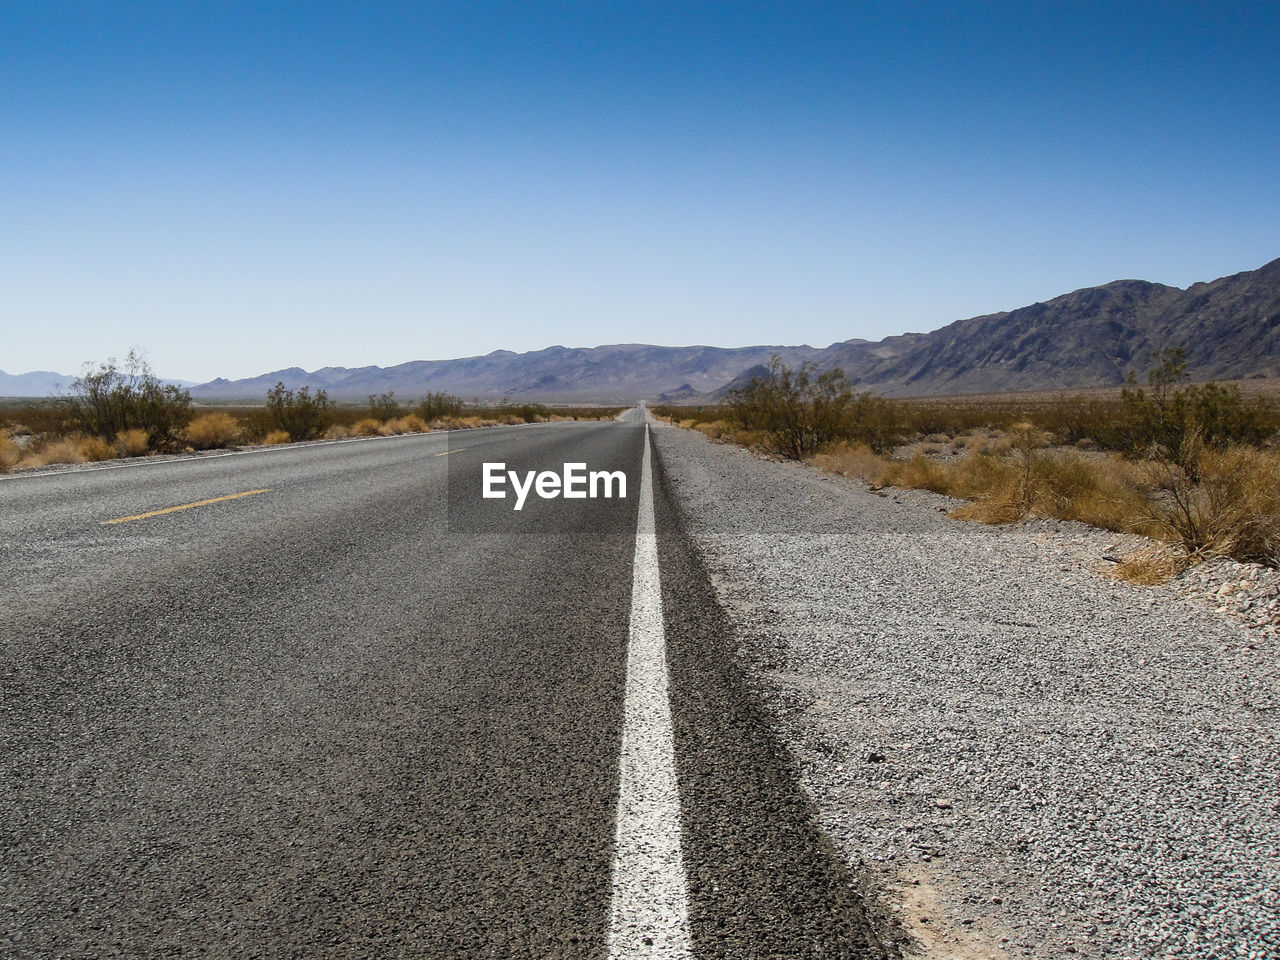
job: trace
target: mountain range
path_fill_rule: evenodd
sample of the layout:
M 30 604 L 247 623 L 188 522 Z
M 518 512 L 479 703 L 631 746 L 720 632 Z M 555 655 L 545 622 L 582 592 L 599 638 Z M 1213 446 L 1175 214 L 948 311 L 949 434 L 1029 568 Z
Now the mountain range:
M 1280 377 L 1280 258 L 1259 268 L 1182 289 L 1139 280 L 1120 280 L 1009 311 L 960 320 L 929 333 L 908 333 L 876 341 L 853 339 L 825 346 L 679 347 L 627 344 L 582 348 L 555 347 L 524 353 L 497 351 L 484 356 L 354 368 L 328 367 L 310 372 L 294 367 L 236 381 L 219 379 L 190 388 L 194 398 L 260 400 L 274 383 L 325 390 L 334 398 L 351 399 L 391 391 L 407 401 L 430 391 L 443 391 L 469 399 L 589 403 L 632 402 L 641 398 L 670 402 L 714 400 L 762 369 L 773 354 L 792 366 L 808 361 L 823 369 L 840 366 L 856 386 L 890 396 L 916 396 L 1109 386 L 1122 383 L 1130 370 L 1145 371 L 1153 354 L 1166 346 L 1184 347 L 1192 380 Z M 42 395 L 42 379 L 54 378 L 65 386 L 73 379 L 51 374 L 26 374 L 15 377 L 0 373 L 0 395 Z

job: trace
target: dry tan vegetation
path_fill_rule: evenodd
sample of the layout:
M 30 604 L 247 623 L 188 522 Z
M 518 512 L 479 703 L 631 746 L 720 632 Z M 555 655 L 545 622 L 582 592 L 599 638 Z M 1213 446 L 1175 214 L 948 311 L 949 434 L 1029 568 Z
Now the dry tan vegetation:
M 146 430 L 138 428 L 119 431 L 116 435 L 114 447 L 117 455 L 121 457 L 134 457 L 146 455 L 149 451 L 148 436 Z
M 263 437 L 262 442 L 265 445 L 276 445 L 287 444 L 292 441 L 288 432 L 284 430 L 275 430 L 268 433 Z
M 428 432 L 430 428 L 420 417 L 414 414 L 410 414 L 405 416 L 386 420 L 378 428 L 378 434 L 385 436 L 390 436 Z
M 11 438 L 7 433 L 0 432 L 0 472 L 7 472 L 17 465 L 21 457 L 21 448 Z
M 1165 462 L 1128 460 L 1117 454 L 1104 455 L 1067 448 L 1043 449 L 1033 434 L 1013 428 L 1007 441 L 971 443 L 960 459 L 940 460 L 919 451 L 905 460 L 881 456 L 861 444 L 839 443 L 809 460 L 826 471 L 863 480 L 876 489 L 882 486 L 923 489 L 970 501 L 951 512 L 955 518 L 988 523 L 1013 523 L 1029 517 L 1046 517 L 1083 522 L 1103 529 L 1152 537 L 1174 546 L 1161 546 L 1126 560 L 1117 571 L 1121 577 L 1140 583 L 1163 582 L 1188 563 L 1207 556 L 1220 555 L 1275 565 L 1280 558 L 1280 452 L 1238 447 L 1197 452 L 1200 478 L 1194 481 L 1186 470 Z
M 1125 558 L 1116 568 L 1115 575 L 1119 578 L 1139 585 L 1156 585 L 1167 582 L 1185 567 L 1187 562 L 1186 557 L 1163 544 L 1156 544 Z
M 26 454 L 22 460 L 20 466 L 25 467 L 38 467 L 56 464 L 79 463 L 86 462 L 86 457 L 82 454 L 78 440 L 72 437 L 67 438 L 42 445 Z
M 478 416 L 447 416 L 433 420 L 430 424 L 430 428 L 434 430 L 450 430 L 472 428 L 491 425 L 499 425 L 496 420 L 485 420 Z
M 234 444 L 240 437 L 240 426 L 234 417 L 224 412 L 212 412 L 196 417 L 185 429 L 185 438 L 196 450 L 220 449 Z

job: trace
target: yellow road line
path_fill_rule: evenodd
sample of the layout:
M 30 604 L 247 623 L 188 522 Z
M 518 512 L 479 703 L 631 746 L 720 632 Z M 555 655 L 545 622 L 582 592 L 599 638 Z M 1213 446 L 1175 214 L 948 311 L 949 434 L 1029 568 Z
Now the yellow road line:
M 136 515 L 101 521 L 99 525 L 114 525 L 153 517 L 193 508 L 269 492 L 269 488 L 264 488 L 234 494 L 166 508 Z
M 435 456 L 443 456 L 448 455 L 455 452 L 461 452 L 469 448 L 458 448 L 456 449 L 449 450 L 435 454 Z

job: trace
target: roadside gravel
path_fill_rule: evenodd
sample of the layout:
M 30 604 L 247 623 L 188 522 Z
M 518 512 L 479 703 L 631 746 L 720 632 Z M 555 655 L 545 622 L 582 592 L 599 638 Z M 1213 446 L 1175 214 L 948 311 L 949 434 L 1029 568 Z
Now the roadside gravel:
M 1276 625 L 1280 575 L 1232 563 L 1201 566 L 1165 587 L 1138 587 L 1112 579 L 1110 558 L 1135 548 L 1139 542 L 1077 524 L 1039 521 L 1007 528 L 951 521 L 944 513 L 955 501 L 922 491 L 869 492 L 864 485 L 796 464 L 775 463 L 688 431 L 659 425 L 654 432 L 668 482 L 739 636 L 740 652 L 795 757 L 825 827 L 852 865 L 865 871 L 882 903 L 930 957 L 1280 957 L 1280 671 Z

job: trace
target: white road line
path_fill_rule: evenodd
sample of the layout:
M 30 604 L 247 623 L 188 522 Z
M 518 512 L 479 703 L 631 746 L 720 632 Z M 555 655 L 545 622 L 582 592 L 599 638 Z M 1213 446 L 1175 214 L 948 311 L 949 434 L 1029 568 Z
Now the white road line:
M 646 423 L 641 472 L 623 726 L 608 956 L 613 960 L 637 958 L 687 958 L 691 956 L 687 885 L 681 852 L 680 811 L 669 693 L 652 487 L 649 431 Z

